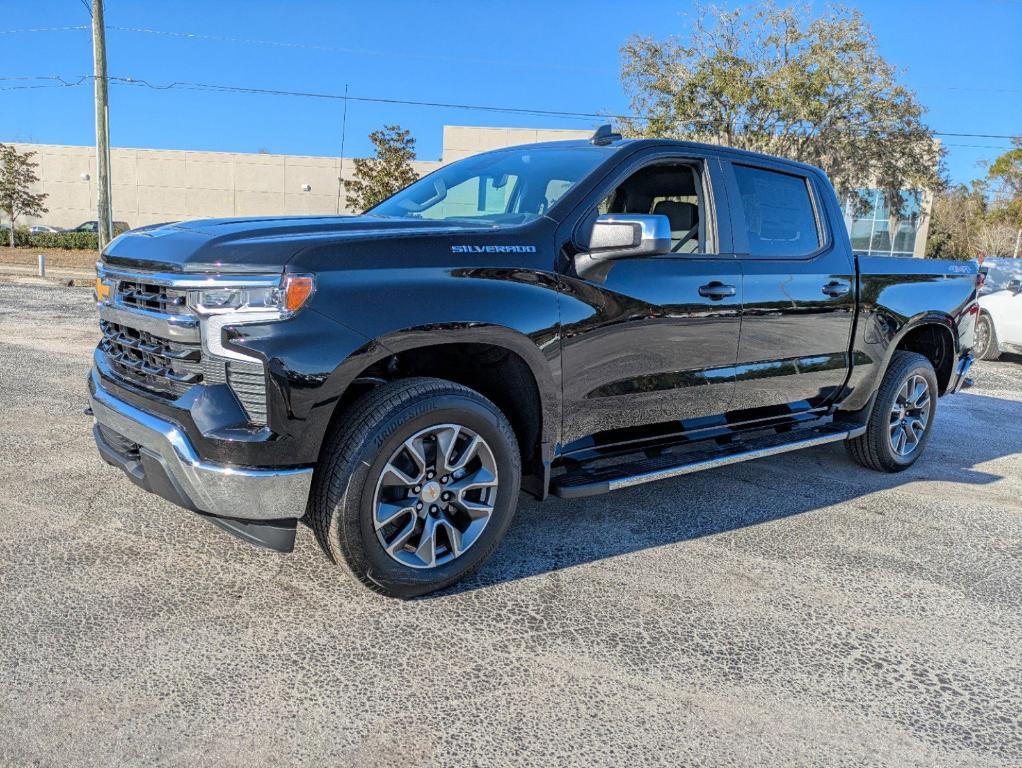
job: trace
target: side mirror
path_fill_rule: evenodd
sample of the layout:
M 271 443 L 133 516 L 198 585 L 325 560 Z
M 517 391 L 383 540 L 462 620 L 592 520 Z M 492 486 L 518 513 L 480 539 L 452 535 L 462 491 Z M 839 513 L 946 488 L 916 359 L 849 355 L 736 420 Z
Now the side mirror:
M 606 214 L 598 217 L 593 227 L 588 244 L 588 252 L 591 257 L 598 260 L 607 260 L 659 255 L 669 253 L 671 246 L 671 232 L 669 219 L 662 215 L 634 214 Z
M 599 216 L 594 224 L 585 250 L 574 258 L 576 271 L 580 276 L 603 281 L 615 260 L 666 254 L 671 251 L 671 232 L 669 219 L 662 215 L 638 214 L 605 214 Z
M 1022 293 L 1022 279 L 1016 278 L 1008 281 L 1006 288 L 1014 294 L 1017 295 Z

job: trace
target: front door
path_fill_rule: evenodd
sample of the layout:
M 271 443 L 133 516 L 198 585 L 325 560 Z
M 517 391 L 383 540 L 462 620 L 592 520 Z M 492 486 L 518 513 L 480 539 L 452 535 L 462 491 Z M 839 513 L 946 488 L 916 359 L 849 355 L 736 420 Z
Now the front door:
M 742 300 L 741 265 L 730 252 L 730 227 L 719 227 L 714 204 L 714 191 L 724 192 L 717 158 L 680 157 L 660 152 L 632 161 L 595 194 L 580 218 L 591 221 L 599 213 L 636 213 L 665 215 L 670 220 L 675 251 L 668 255 L 612 261 L 609 271 L 598 276 L 580 276 L 571 269 L 571 238 L 564 234 L 565 271 L 561 301 L 563 416 L 562 449 L 569 451 L 675 434 L 720 419 L 730 406 L 735 386 L 734 368 L 738 347 Z
M 844 237 L 836 238 L 826 222 L 840 222 L 840 211 L 826 209 L 833 196 L 825 195 L 815 174 L 800 175 L 787 166 L 751 165 L 729 162 L 732 197 L 738 201 L 732 209 L 735 244 L 743 270 L 743 317 L 736 369 L 736 396 L 731 421 L 743 421 L 814 410 L 826 406 L 838 395 L 850 368 L 850 345 L 856 304 L 854 259 Z

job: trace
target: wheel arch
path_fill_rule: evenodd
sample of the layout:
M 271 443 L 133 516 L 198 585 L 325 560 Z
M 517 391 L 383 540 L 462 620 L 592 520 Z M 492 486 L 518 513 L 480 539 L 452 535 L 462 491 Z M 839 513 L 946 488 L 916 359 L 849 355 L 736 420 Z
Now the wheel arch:
M 953 374 L 955 361 L 959 352 L 955 321 L 950 316 L 939 313 L 929 313 L 913 321 L 906 324 L 895 337 L 889 346 L 883 368 L 885 375 L 896 351 L 909 351 L 921 354 L 931 362 L 936 372 L 940 395 L 947 391 Z
M 338 394 L 326 435 L 356 400 L 379 384 L 415 376 L 428 376 L 450 380 L 480 392 L 501 409 L 514 429 L 522 457 L 523 488 L 534 495 L 545 496 L 553 450 L 558 438 L 560 419 L 558 392 L 550 362 L 533 338 L 507 327 L 474 323 L 461 326 L 422 326 L 395 331 L 374 340 L 372 353 L 362 356 L 358 366 L 341 365 L 335 373 L 341 380 L 336 382 Z

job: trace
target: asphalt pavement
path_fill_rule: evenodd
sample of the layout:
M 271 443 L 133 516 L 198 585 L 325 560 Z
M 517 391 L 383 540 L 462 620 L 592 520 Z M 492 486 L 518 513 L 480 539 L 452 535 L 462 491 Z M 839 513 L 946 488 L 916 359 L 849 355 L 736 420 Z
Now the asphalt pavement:
M 138 489 L 97 457 L 86 416 L 85 378 L 98 332 L 89 290 L 22 280 L 0 285 L 0 763 L 13 766 L 268 765 L 434 766 L 677 765 L 1019 766 L 1022 753 L 1022 357 L 975 366 L 975 388 L 941 401 L 928 453 L 910 470 L 897 476 L 872 473 L 851 463 L 836 445 L 684 477 L 586 500 L 538 503 L 524 497 L 509 535 L 492 560 L 467 585 L 411 603 L 386 599 L 358 587 L 325 558 L 309 529 L 300 529 L 294 554 L 281 555 L 247 546 L 198 518 Z

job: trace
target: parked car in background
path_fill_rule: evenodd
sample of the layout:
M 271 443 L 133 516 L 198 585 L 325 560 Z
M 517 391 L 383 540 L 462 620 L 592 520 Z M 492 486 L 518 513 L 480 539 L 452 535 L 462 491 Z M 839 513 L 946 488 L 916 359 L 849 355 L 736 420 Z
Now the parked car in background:
M 1007 352 L 1022 354 L 1022 267 L 1018 272 L 999 288 L 993 291 L 985 293 L 979 297 L 980 315 L 977 321 L 975 333 L 975 354 L 979 359 L 993 360 L 999 358 L 1002 353 Z M 985 287 L 989 285 L 989 274 Z
M 49 234 L 62 232 L 65 229 L 47 225 L 34 225 L 29 228 L 29 233 L 34 235 L 39 234 Z
M 79 232 L 98 232 L 98 220 L 91 220 L 82 223 L 70 231 Z M 121 221 L 113 221 L 113 235 L 117 235 L 132 229 L 128 223 Z
M 1022 278 L 1022 258 L 996 257 L 994 258 L 987 258 L 981 263 L 980 271 L 985 277 L 980 289 L 980 296 L 1004 290 L 1011 280 Z

